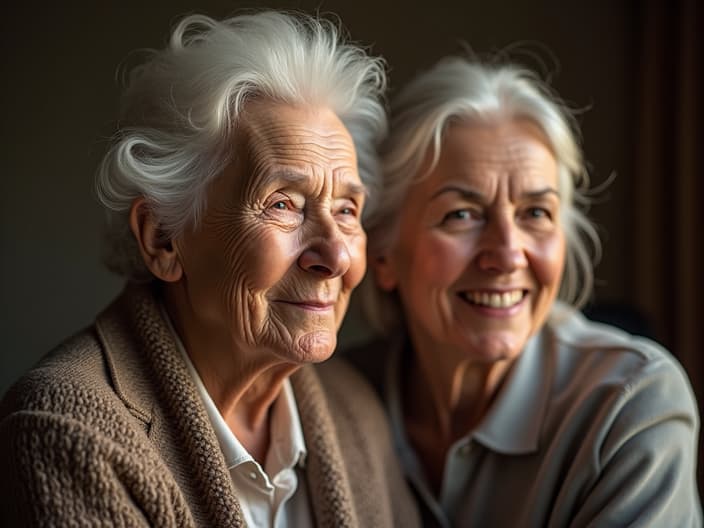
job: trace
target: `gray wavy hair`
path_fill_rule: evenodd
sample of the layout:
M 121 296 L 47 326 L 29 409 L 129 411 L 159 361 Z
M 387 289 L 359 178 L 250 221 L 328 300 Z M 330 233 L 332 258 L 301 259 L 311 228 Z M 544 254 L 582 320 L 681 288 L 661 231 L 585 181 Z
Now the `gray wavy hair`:
M 515 65 L 485 63 L 461 57 L 451 57 L 442 60 L 408 84 L 392 101 L 390 134 L 381 148 L 383 184 L 377 203 L 384 205 L 370 211 L 365 218 L 370 260 L 382 255 L 396 242 L 400 208 L 411 185 L 431 172 L 439 158 L 444 133 L 450 123 L 459 121 L 484 123 L 517 118 L 527 119 L 539 126 L 549 141 L 558 163 L 561 212 L 567 243 L 567 254 L 559 298 L 577 307 L 582 306 L 590 297 L 593 286 L 593 263 L 600 257 L 601 247 L 598 234 L 584 212 L 589 203 L 587 195 L 589 181 L 580 145 L 580 133 L 572 112 L 533 72 Z M 373 329 L 383 334 L 395 329 L 401 321 L 401 308 L 396 295 L 382 290 L 377 286 L 373 274 L 368 273 L 358 291 L 363 311 Z M 431 160 L 429 171 L 420 171 L 427 154 Z
M 130 208 L 135 197 L 144 196 L 166 239 L 178 236 L 189 226 L 196 226 L 204 210 L 207 185 L 232 161 L 232 135 L 248 98 L 259 97 L 285 103 L 326 106 L 333 110 L 351 134 L 357 154 L 360 177 L 369 190 L 371 206 L 376 195 L 378 167 L 377 148 L 387 129 L 383 96 L 386 84 L 385 65 L 382 59 L 370 56 L 365 49 L 349 41 L 337 22 L 298 13 L 264 11 L 245 14 L 219 21 L 200 15 L 187 16 L 176 25 L 164 50 L 150 50 L 146 61 L 129 72 L 122 98 L 123 107 L 120 125 L 97 172 L 96 191 L 108 214 L 105 261 L 111 270 L 133 279 L 147 279 L 151 277 L 142 260 L 128 223 Z

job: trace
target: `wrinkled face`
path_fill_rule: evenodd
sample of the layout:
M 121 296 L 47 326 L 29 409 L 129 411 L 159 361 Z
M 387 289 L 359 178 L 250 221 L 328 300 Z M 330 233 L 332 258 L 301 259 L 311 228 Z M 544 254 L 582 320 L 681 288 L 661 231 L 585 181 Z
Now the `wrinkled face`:
M 461 358 L 486 362 L 516 358 L 531 335 L 542 325 L 558 292 L 565 259 L 565 239 L 560 220 L 560 199 L 558 193 L 558 165 L 540 130 L 527 121 L 515 120 L 492 125 L 462 123 L 451 125 L 444 137 L 438 164 L 428 177 L 411 186 L 401 211 L 398 241 L 386 257 L 375 263 L 377 281 L 383 289 L 398 290 L 416 351 L 420 353 L 455 353 Z
M 185 234 L 177 243 L 193 318 L 213 339 L 218 336 L 246 354 L 272 354 L 280 359 L 296 363 L 326 359 L 334 351 L 337 331 L 347 307 L 350 292 L 360 281 L 365 271 L 366 238 L 360 224 L 365 192 L 357 171 L 355 151 L 351 137 L 337 116 L 327 108 L 295 107 L 263 101 L 248 102 L 247 112 L 236 138 L 236 160 L 212 183 L 208 193 L 207 209 L 197 230 Z

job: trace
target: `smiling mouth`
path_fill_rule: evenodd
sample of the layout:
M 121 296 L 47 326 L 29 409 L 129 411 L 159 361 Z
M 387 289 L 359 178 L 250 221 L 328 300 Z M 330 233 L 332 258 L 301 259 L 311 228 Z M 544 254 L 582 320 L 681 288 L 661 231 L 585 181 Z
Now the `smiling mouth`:
M 527 290 L 518 289 L 509 291 L 499 292 L 473 291 L 466 291 L 459 294 L 462 298 L 471 304 L 491 308 L 509 308 L 520 303 L 527 294 Z
M 278 301 L 284 304 L 295 306 L 302 309 L 314 311 L 324 311 L 332 309 L 336 303 L 329 301 L 305 300 L 303 301 Z

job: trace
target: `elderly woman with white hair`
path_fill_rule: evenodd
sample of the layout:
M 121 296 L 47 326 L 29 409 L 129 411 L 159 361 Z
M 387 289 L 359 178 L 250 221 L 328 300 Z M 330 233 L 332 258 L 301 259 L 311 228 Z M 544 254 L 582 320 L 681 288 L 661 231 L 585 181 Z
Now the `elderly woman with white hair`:
M 167 48 L 153 52 L 129 75 L 120 125 L 98 173 L 98 196 L 110 213 L 110 265 L 129 279 L 125 291 L 90 327 L 64 342 L 6 393 L 0 408 L 1 526 L 250 526 L 273 527 L 415 526 L 418 522 L 415 506 L 396 461 L 384 414 L 372 389 L 350 368 L 334 360 L 313 368 L 331 356 L 350 293 L 365 274 L 366 238 L 360 223 L 368 188 L 375 176 L 375 146 L 387 125 L 382 100 L 385 78 L 383 63 L 345 40 L 333 23 L 312 17 L 267 11 L 217 21 L 193 14 L 176 25 Z
M 384 337 L 349 354 L 372 378 L 386 399 L 397 449 L 428 526 L 554 527 L 609 526 L 701 526 L 701 508 L 695 482 L 696 451 L 699 422 L 695 401 L 685 373 L 673 357 L 654 342 L 587 319 L 576 310 L 589 297 L 592 284 L 592 258 L 600 249 L 597 235 L 577 205 L 584 202 L 587 180 L 574 119 L 562 102 L 533 74 L 516 66 L 484 63 L 457 57 L 445 59 L 409 83 L 392 102 L 390 134 L 382 150 L 384 181 L 378 200 L 385 205 L 366 218 L 370 272 L 360 290 L 368 319 Z M 385 356 L 383 373 L 377 367 Z

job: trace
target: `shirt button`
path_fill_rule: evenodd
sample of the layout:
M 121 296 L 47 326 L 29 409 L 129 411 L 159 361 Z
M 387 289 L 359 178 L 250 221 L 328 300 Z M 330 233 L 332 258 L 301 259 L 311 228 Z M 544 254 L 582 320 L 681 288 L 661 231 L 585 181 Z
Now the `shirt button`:
M 249 477 L 253 480 L 255 481 L 257 480 L 257 476 L 256 472 L 253 471 L 249 473 Z

